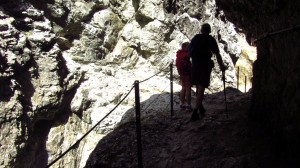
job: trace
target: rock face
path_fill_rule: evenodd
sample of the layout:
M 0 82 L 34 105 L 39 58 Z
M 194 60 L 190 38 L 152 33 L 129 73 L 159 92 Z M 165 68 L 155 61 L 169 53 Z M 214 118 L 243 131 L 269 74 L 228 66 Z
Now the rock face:
M 227 21 L 222 11 L 218 9 L 213 0 L 201 1 L 163 1 L 157 0 L 135 1 L 100 0 L 80 1 L 64 1 L 58 0 L 41 2 L 33 0 L 14 0 L 12 1 L 1 1 L 0 12 L 0 107 L 0 150 L 2 154 L 0 158 L 0 167 L 44 167 L 65 151 L 79 139 L 111 110 L 127 93 L 135 80 L 142 80 L 166 68 L 175 58 L 175 54 L 182 42 L 189 41 L 199 30 L 201 23 L 208 22 L 214 27 L 212 34 L 218 41 L 222 57 L 229 68 L 226 74 L 228 86 L 236 87 L 236 74 L 234 66 L 242 53 L 241 43 L 245 41 L 242 34 L 238 33 L 234 25 Z M 125 121 L 130 121 L 133 115 L 123 116 L 125 112 L 132 109 L 134 102 L 134 95 L 130 94 L 128 98 L 105 120 L 83 140 L 61 159 L 55 163 L 53 167 L 83 167 L 89 155 L 99 140 L 116 126 L 123 117 Z M 169 84 L 167 72 L 163 72 L 141 87 L 142 101 L 149 99 L 151 95 L 164 92 Z M 212 93 L 223 89 L 219 71 L 217 65 L 213 71 L 212 86 L 207 92 Z M 148 111 L 154 111 L 161 106 L 154 106 L 150 104 Z M 162 105 L 168 104 L 169 95 L 164 95 L 166 100 Z M 178 82 L 175 82 L 174 90 L 179 90 Z M 287 80 L 287 86 L 293 85 Z M 179 78 L 175 71 L 175 79 Z M 142 115 L 147 118 L 147 113 Z M 256 81 L 257 85 L 262 81 Z M 291 93 L 288 89 L 285 93 Z
M 218 6 L 222 8 L 225 12 L 226 17 L 236 25 L 244 30 L 248 35 L 249 41 L 256 40 L 257 52 L 257 60 L 254 64 L 253 93 L 251 116 L 265 123 L 270 127 L 276 130 L 276 134 L 281 135 L 283 140 L 289 145 L 292 152 L 299 150 L 299 146 L 298 142 L 300 129 L 299 100 L 300 102 L 299 85 L 300 81 L 299 74 L 299 66 L 300 62 L 299 55 L 300 52 L 298 47 L 300 43 L 299 38 L 299 23 L 300 17 L 299 13 L 300 1 L 287 2 L 279 1 L 270 1 L 266 0 L 260 1 L 250 1 L 216 0 Z

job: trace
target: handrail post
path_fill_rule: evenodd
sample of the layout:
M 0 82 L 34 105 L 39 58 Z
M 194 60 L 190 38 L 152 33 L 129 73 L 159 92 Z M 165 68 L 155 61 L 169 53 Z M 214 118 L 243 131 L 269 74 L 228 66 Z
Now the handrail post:
M 239 89 L 239 79 L 240 75 L 239 72 L 240 74 L 240 69 L 238 65 L 238 67 L 237 80 L 237 89 Z
M 140 103 L 139 86 L 139 82 L 137 79 L 134 83 L 135 89 L 135 100 L 136 116 L 136 125 L 137 141 L 137 146 L 138 162 L 138 168 L 143 168 L 142 150 L 141 135 L 141 129 L 140 112 Z
M 247 76 L 245 76 L 245 92 L 246 94 L 246 90 L 247 80 Z
M 171 63 L 170 66 L 170 99 L 171 111 L 171 115 L 172 117 L 174 113 L 173 104 L 173 63 Z

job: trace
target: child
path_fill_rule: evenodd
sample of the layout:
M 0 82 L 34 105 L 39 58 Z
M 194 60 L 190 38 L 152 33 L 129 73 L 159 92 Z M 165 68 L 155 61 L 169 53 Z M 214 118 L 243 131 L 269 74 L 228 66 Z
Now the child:
M 191 103 L 191 65 L 190 58 L 188 54 L 188 47 L 189 43 L 187 42 L 186 42 L 182 44 L 181 49 L 177 51 L 176 56 L 176 64 L 177 70 L 180 76 L 180 79 L 182 88 L 180 94 L 180 102 L 181 100 L 180 108 L 183 109 L 187 108 L 188 110 L 192 110 Z

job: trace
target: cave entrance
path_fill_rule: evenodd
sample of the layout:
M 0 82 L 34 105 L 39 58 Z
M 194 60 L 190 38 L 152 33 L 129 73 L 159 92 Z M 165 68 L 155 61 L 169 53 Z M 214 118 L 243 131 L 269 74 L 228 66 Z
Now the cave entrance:
M 245 44 L 246 45 L 242 45 L 242 51 L 240 56 L 235 65 L 236 76 L 237 80 L 237 88 L 242 92 L 248 92 L 252 87 L 253 69 L 253 64 L 254 62 L 257 58 L 257 54 L 256 47 Z

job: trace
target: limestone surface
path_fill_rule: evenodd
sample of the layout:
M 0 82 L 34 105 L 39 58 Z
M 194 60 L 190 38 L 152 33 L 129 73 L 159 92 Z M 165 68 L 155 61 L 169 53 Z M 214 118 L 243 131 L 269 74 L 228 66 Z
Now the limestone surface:
M 166 108 L 170 103 L 170 96 L 169 65 L 174 62 L 176 52 L 183 42 L 189 41 L 199 30 L 202 23 L 209 22 L 213 28 L 212 35 L 217 39 L 224 62 L 229 67 L 226 73 L 227 86 L 236 87 L 236 75 L 235 64 L 242 54 L 242 45 L 246 44 L 244 35 L 238 31 L 235 26 L 226 19 L 222 10 L 218 9 L 214 1 L 210 0 L 199 2 L 181 0 L 176 2 L 156 0 L 134 1 L 100 0 L 79 1 L 63 0 L 44 1 L 26 0 L 13 0 L 9 1 L 1 1 L 0 12 L 0 138 L 0 152 L 4 154 L 0 156 L 0 167 L 44 167 L 49 164 L 75 143 L 113 109 L 132 88 L 133 84 L 136 80 L 142 81 L 159 72 L 157 76 L 141 84 L 141 101 L 152 100 L 154 95 L 164 93 L 163 100 L 156 104 L 145 104 L 149 111 L 155 111 Z M 134 106 L 134 96 L 132 92 L 126 100 L 85 138 L 68 153 L 54 164 L 53 167 L 83 167 L 86 161 L 100 139 L 113 130 L 116 126 L 134 120 L 134 115 L 126 112 Z M 216 65 L 212 74 L 211 86 L 206 93 L 213 93 L 224 90 L 219 69 Z M 178 75 L 174 68 L 174 88 L 175 92 L 180 90 Z M 142 114 L 143 119 L 156 114 L 151 112 Z

